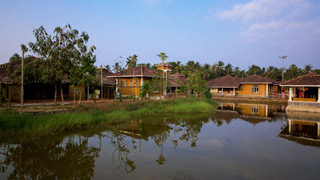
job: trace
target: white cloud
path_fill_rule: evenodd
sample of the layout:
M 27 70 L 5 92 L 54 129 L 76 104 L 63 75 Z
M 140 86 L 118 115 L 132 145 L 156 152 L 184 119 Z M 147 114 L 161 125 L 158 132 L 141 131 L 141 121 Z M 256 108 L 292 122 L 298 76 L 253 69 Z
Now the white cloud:
M 222 18 L 237 20 L 242 22 L 242 29 L 246 29 L 240 33 L 244 37 L 249 41 L 256 41 L 269 38 L 276 38 L 279 40 L 284 40 L 304 41 L 312 40 L 313 43 L 315 38 L 320 38 L 320 6 L 316 5 L 312 5 L 310 1 L 304 0 L 252 0 L 251 2 L 244 4 L 237 4 L 230 10 L 223 11 L 218 15 Z M 317 44 L 320 44 L 320 40 L 318 40 Z
M 299 10 L 297 11 L 302 12 L 304 11 L 310 7 L 310 3 L 305 0 L 254 0 L 250 2 L 245 4 L 237 4 L 230 10 L 223 11 L 220 13 L 220 17 L 223 18 L 227 18 L 236 20 L 239 19 L 246 21 L 255 20 L 265 18 L 272 18 L 283 15 L 283 13 L 285 13 L 289 11 L 293 12 L 293 10 Z

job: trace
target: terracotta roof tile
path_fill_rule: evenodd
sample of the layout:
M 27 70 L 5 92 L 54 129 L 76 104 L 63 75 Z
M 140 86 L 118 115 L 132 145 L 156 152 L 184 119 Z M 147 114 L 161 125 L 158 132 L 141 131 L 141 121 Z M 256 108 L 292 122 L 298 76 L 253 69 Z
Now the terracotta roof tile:
M 228 75 L 215 79 L 211 80 L 207 82 L 208 85 L 213 88 L 238 88 L 240 84 L 240 78 L 236 77 L 233 77 L 229 75 Z
M 274 80 L 267 77 L 263 77 L 255 74 L 250 76 L 249 76 L 242 79 L 240 79 L 241 83 L 245 84 L 246 83 L 267 83 L 278 84 L 278 82 Z
M 142 66 L 137 66 L 137 67 L 125 70 L 125 71 L 121 73 L 119 72 L 113 74 L 112 76 L 148 76 L 152 77 L 156 76 L 157 72 L 157 71 L 148 67 Z
M 294 85 L 292 86 L 297 86 L 302 85 L 300 86 L 307 85 L 311 85 L 320 86 L 320 76 L 319 74 L 312 73 L 302 76 L 296 78 L 291 80 L 286 81 L 280 84 L 280 86 L 289 86 Z

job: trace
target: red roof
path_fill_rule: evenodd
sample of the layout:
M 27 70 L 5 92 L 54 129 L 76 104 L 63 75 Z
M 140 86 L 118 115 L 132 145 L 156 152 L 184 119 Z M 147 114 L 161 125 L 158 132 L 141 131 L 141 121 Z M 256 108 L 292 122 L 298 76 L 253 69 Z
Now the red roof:
M 121 73 L 121 72 L 114 73 L 113 75 L 109 75 L 108 77 L 131 77 L 135 76 L 144 77 L 155 77 L 157 75 L 157 71 L 148 67 L 142 66 L 139 66 L 129 69 L 126 70 Z
M 280 86 L 315 86 L 319 87 L 320 85 L 320 76 L 319 74 L 311 73 L 309 74 L 295 78 L 291 80 L 286 81 L 280 84 Z
M 265 83 L 274 84 L 278 84 L 277 81 L 274 80 L 267 77 L 263 77 L 255 74 L 250 76 L 249 76 L 242 79 L 240 79 L 240 80 L 242 84 L 257 83 Z
M 212 88 L 238 88 L 240 84 L 278 84 L 278 82 L 267 77 L 263 77 L 255 74 L 256 75 L 249 76 L 244 78 L 234 77 L 227 75 L 207 82 L 208 86 Z
M 215 88 L 238 88 L 240 84 L 239 78 L 237 77 L 233 77 L 229 75 L 228 75 L 215 79 L 209 81 L 206 83 L 210 86 L 208 87 Z

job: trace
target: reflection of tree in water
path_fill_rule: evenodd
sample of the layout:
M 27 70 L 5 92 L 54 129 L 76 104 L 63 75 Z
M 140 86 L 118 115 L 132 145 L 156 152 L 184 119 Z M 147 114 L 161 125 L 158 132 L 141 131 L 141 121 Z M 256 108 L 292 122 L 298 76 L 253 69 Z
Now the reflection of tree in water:
M 87 138 L 82 140 L 80 136 L 78 142 L 73 138 L 69 138 L 63 143 L 61 143 L 62 139 L 56 138 L 51 139 L 43 138 L 28 140 L 22 140 L 18 143 L 7 145 L 1 145 L 1 153 L 3 161 L 0 164 L 2 173 L 6 172 L 7 168 L 11 165 L 14 169 L 9 176 L 8 179 L 23 179 L 27 178 L 36 179 L 89 179 L 93 177 L 94 171 L 94 164 L 95 160 L 98 156 L 99 149 L 95 147 L 89 147 Z
M 127 157 L 130 153 L 130 152 L 129 148 L 126 147 L 126 143 L 124 141 L 125 137 L 126 136 L 118 133 L 113 133 L 110 139 L 111 142 L 114 147 L 114 152 L 113 150 L 112 156 L 113 164 L 114 164 L 116 168 L 121 169 L 119 168 L 124 167 L 125 172 L 128 173 L 129 173 L 133 172 L 136 168 L 135 162 L 131 160 Z

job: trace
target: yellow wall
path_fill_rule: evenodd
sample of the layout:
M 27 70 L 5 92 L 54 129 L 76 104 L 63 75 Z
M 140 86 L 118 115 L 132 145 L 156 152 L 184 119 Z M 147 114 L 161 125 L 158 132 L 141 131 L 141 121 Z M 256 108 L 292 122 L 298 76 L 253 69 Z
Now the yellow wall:
M 158 65 L 157 70 L 163 70 L 163 69 L 167 70 L 171 70 L 171 67 L 167 66 L 159 66 Z
M 266 85 L 264 84 L 241 84 L 239 88 L 237 90 L 239 95 L 250 95 L 257 96 L 255 95 L 262 96 L 266 96 Z M 252 87 L 254 86 L 258 86 L 259 90 L 257 93 L 253 93 L 252 91 Z
M 140 95 L 141 83 L 141 77 L 134 78 L 130 77 L 132 78 L 124 78 L 120 79 L 119 89 L 119 93 L 126 96 L 132 96 L 134 92 L 135 97 Z M 143 80 L 144 82 L 153 80 L 151 79 L 153 78 L 143 78 Z M 134 79 L 135 84 L 132 84 L 133 80 Z
M 264 105 L 256 105 L 242 104 L 238 104 L 237 107 L 241 109 L 241 113 L 244 115 L 253 116 L 253 115 L 255 116 L 266 117 L 266 106 Z M 258 113 L 254 114 L 252 111 L 252 107 L 257 107 L 258 109 Z

